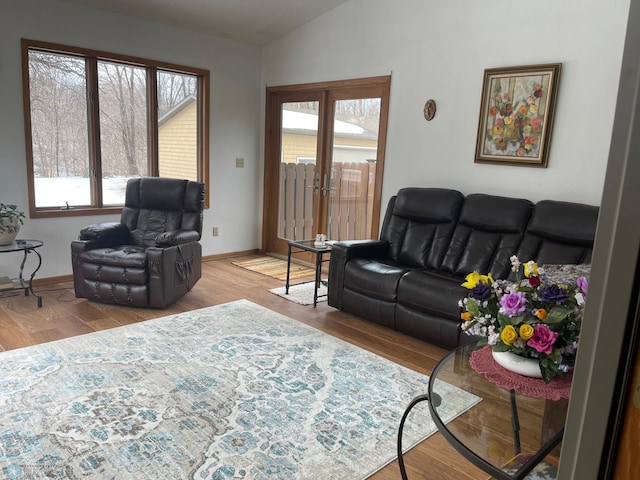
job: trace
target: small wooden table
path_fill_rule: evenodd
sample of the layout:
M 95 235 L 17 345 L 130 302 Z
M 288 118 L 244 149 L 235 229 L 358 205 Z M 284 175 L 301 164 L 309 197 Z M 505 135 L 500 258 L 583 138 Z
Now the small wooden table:
M 37 250 L 39 247 L 43 246 L 44 242 L 40 240 L 28 239 L 18 239 L 8 245 L 4 245 L 0 246 L 0 254 L 14 252 L 23 252 L 23 257 L 19 269 L 18 278 L 11 278 L 12 286 L 8 288 L 1 289 L 0 292 L 18 290 L 23 290 L 26 297 L 30 293 L 37 298 L 38 307 L 42 307 L 42 297 L 33 291 L 33 280 L 37 272 L 40 268 L 42 264 L 42 258 L 40 254 Z M 38 259 L 38 264 L 31 274 L 29 280 L 24 280 L 23 275 L 24 269 L 27 257 L 30 253 L 34 253 Z
M 318 298 L 318 289 L 322 282 L 321 275 L 323 263 L 329 261 L 329 258 L 325 259 L 322 257 L 326 254 L 330 254 L 331 250 L 331 245 L 327 243 L 322 246 L 317 245 L 315 240 L 303 240 L 299 241 L 288 241 L 287 272 L 285 294 L 289 294 L 290 280 L 290 274 L 291 258 L 292 254 L 304 252 L 309 252 L 315 254 L 316 258 L 315 263 L 315 276 L 314 297 L 313 306 L 316 307 Z

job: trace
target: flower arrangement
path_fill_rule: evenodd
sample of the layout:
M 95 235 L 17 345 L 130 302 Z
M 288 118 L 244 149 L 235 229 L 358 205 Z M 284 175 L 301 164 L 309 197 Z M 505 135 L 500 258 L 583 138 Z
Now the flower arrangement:
M 517 281 L 495 280 L 489 275 L 482 275 L 477 272 L 470 273 L 462 285 L 469 289 L 468 296 L 460 301 L 462 324 L 462 329 L 469 335 L 484 337 L 481 341 L 493 346 L 494 351 L 503 352 L 507 351 L 524 357 L 538 359 L 542 377 L 547 383 L 556 377 L 565 375 L 574 364 L 576 355 L 583 312 L 589 282 L 584 275 L 570 281 L 551 282 L 543 268 L 532 261 L 522 264 L 516 256 L 511 256 L 512 271 L 516 272 Z

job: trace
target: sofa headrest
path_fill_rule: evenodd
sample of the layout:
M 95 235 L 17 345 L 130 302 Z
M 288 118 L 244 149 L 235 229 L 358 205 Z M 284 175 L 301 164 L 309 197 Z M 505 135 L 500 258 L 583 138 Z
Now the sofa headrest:
M 588 247 L 593 247 L 599 212 L 599 208 L 595 206 L 550 200 L 544 200 L 536 203 L 533 215 L 527 230 L 528 232 L 550 240 Z
M 460 224 L 476 229 L 489 232 L 516 233 L 524 231 L 531 215 L 533 208 L 533 203 L 525 199 L 496 196 L 484 194 L 471 194 L 466 197 L 459 220 Z
M 420 222 L 429 223 L 446 223 L 455 222 L 457 218 L 464 197 L 459 191 L 447 189 L 411 187 L 400 189 L 397 194 L 393 211 L 393 215 Z

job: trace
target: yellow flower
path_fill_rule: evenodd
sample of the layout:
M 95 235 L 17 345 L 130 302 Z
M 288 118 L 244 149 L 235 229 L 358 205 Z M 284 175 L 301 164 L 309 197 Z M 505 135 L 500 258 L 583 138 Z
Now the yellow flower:
M 524 274 L 526 278 L 530 277 L 531 275 L 536 276 L 538 276 L 538 267 L 536 263 L 532 261 L 529 261 L 523 265 L 524 267 Z
M 465 278 L 466 282 L 462 283 L 461 285 L 466 288 L 469 289 L 473 289 L 480 282 L 481 278 L 480 274 L 476 271 L 471 272 L 473 273 L 468 274 Z
M 469 322 L 473 317 L 470 312 L 462 312 L 460 316 L 462 320 Z
M 480 276 L 480 283 L 484 284 L 491 285 L 494 283 L 494 279 L 493 279 L 491 274 L 489 273 L 489 274 Z
M 505 343 L 505 344 L 510 345 L 516 341 L 518 337 L 518 335 L 515 329 L 512 325 L 507 325 L 502 331 L 500 335 L 501 340 Z
M 537 105 L 533 104 L 529 106 L 529 112 L 533 114 L 537 113 L 538 109 Z
M 534 328 L 531 325 L 527 324 L 522 324 L 519 329 L 519 332 L 520 336 L 523 340 L 527 340 L 531 338 L 534 334 L 535 332 Z
M 534 314 L 538 319 L 543 320 L 547 317 L 547 312 L 545 309 L 539 308 L 541 309 L 537 309 Z
M 468 289 L 472 289 L 479 284 L 485 284 L 490 285 L 494 283 L 494 281 L 490 273 L 486 275 L 480 275 L 476 270 L 465 277 L 466 282 L 460 284 L 464 287 Z

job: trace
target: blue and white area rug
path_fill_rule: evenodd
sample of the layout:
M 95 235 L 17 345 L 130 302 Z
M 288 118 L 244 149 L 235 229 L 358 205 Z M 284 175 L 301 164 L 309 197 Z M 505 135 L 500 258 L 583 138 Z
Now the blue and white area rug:
M 426 392 L 428 378 L 244 299 L 239 301 L 0 354 L 0 477 L 11 479 L 218 479 L 364 479 L 395 458 L 396 438 L 400 417 L 411 398 Z M 416 410 L 407 423 L 404 441 L 410 447 L 435 431 L 426 406 Z M 446 400 L 452 418 L 473 406 L 480 399 L 452 386 Z

